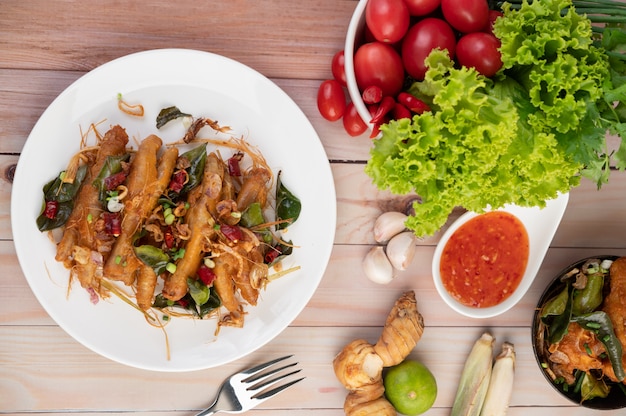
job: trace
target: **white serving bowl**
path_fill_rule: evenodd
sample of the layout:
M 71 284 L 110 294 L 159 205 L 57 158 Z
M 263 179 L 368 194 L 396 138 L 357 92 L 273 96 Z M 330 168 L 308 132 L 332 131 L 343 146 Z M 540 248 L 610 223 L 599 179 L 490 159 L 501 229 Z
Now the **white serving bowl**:
M 362 99 L 361 92 L 357 84 L 354 69 L 354 54 L 356 50 L 360 45 L 364 35 L 365 25 L 365 9 L 367 4 L 367 0 L 360 0 L 356 7 L 349 24 L 345 41 L 344 54 L 345 64 L 344 62 L 348 93 L 358 113 L 369 129 L 373 129 L 370 122 L 371 117 L 370 113 Z
M 538 207 L 522 207 L 510 205 L 498 210 L 507 212 L 517 217 L 525 227 L 529 237 L 529 256 L 527 266 L 521 281 L 513 294 L 502 302 L 494 306 L 481 308 L 467 306 L 459 302 L 450 295 L 443 285 L 440 272 L 440 261 L 443 250 L 451 236 L 466 222 L 480 214 L 473 212 L 467 212 L 457 219 L 443 234 L 435 250 L 432 265 L 432 272 L 435 286 L 439 294 L 447 305 L 460 314 L 475 318 L 487 318 L 499 315 L 509 310 L 519 302 L 530 287 L 537 274 L 564 213 L 569 199 L 569 194 L 562 194 L 558 197 L 548 201 L 546 207 L 542 209 Z

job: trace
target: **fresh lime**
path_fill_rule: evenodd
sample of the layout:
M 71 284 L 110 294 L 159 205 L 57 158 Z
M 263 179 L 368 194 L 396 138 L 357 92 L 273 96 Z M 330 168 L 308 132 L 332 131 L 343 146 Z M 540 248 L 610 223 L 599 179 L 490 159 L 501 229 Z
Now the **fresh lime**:
M 420 415 L 432 407 L 437 395 L 437 386 L 435 378 L 428 368 L 423 364 L 417 361 L 411 360 L 406 360 L 401 363 L 388 369 L 384 376 L 385 395 L 389 401 L 399 413 L 410 416 Z

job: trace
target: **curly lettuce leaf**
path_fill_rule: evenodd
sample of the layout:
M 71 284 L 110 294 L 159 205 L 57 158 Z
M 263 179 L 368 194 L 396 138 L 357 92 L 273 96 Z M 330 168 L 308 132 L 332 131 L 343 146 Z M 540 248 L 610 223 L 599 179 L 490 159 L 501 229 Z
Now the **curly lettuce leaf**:
M 584 116 L 587 106 L 587 101 L 595 102 L 603 96 L 602 84 L 609 74 L 607 55 L 593 45 L 591 21 L 575 12 L 571 0 L 543 0 L 523 4 L 519 10 L 511 10 L 508 3 L 503 4 L 504 18 L 498 19 L 493 31 L 501 41 L 502 66 L 528 90 L 533 105 L 542 111 L 537 113 L 538 123 L 542 123 L 562 133 L 578 129 L 579 119 Z
M 606 133 L 613 125 L 604 117 L 610 110 L 606 103 L 606 81 L 611 79 L 611 67 L 608 55 L 594 43 L 591 21 L 583 15 L 577 13 L 570 0 L 547 0 L 528 2 L 524 0 L 519 10 L 513 10 L 508 2 L 503 5 L 504 17 L 497 20 L 494 26 L 494 33 L 501 41 L 501 52 L 505 76 L 515 78 L 527 91 L 535 111 L 529 115 L 529 123 L 534 131 L 554 135 L 560 149 L 584 167 L 582 174 L 596 182 L 599 187 L 608 180 L 610 155 L 607 154 Z M 620 39 L 614 38 L 610 43 L 616 43 Z
M 407 119 L 393 121 L 381 127 L 382 136 L 375 140 L 365 171 L 377 187 L 398 194 L 417 193 L 422 201 L 414 203 L 414 214 L 407 219 L 406 225 L 419 236 L 432 235 L 443 226 L 453 209 L 458 206 L 479 212 L 489 207 L 497 208 L 509 203 L 514 203 L 524 206 L 545 206 L 545 201 L 556 196 L 558 192 L 565 192 L 578 183 L 580 165 L 563 155 L 553 134 L 535 131 L 526 120 L 533 107 L 525 90 L 513 80 L 493 81 L 478 74 L 474 69 L 456 68 L 445 51 L 433 51 L 427 59 L 428 70 L 424 81 L 413 84 L 410 91 L 417 95 L 429 97 L 433 111 Z

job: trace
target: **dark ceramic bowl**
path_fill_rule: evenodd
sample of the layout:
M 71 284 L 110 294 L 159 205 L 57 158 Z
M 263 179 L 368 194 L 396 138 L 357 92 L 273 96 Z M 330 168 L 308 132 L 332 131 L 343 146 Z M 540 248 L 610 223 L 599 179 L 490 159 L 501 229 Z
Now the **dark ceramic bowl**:
M 546 356 L 539 331 L 541 331 L 541 311 L 544 304 L 558 294 L 565 288 L 566 284 L 560 278 L 575 268 L 580 268 L 588 259 L 615 260 L 619 256 L 603 255 L 600 256 L 594 256 L 579 260 L 561 271 L 550 283 L 541 296 L 538 303 L 533 317 L 532 328 L 532 343 L 535 357 L 541 371 L 550 385 L 560 394 L 572 402 L 587 408 L 602 410 L 610 410 L 626 408 L 626 384 L 620 387 L 612 383 L 609 395 L 605 398 L 595 398 L 581 403 L 581 399 L 580 394 L 573 391 L 564 391 L 562 385 L 555 383 L 549 373 L 542 364 L 547 361 Z M 605 285 L 609 282 L 605 281 Z

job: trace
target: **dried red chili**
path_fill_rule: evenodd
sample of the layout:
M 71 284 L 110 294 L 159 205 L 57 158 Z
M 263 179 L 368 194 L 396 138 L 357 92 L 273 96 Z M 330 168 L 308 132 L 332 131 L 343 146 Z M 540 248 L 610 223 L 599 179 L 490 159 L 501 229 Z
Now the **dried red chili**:
M 267 264 L 272 264 L 282 253 L 279 246 L 276 246 L 266 252 L 264 258 L 264 262 Z
M 121 217 L 119 213 L 114 213 L 106 212 L 102 214 L 105 224 L 105 231 L 110 234 L 116 237 L 121 234 Z
M 227 224 L 223 224 L 221 225 L 220 226 L 220 230 L 224 236 L 225 236 L 230 240 L 236 243 L 237 242 L 242 239 L 243 235 L 243 234 L 241 230 L 238 226 L 232 226 Z
M 46 201 L 46 203 L 44 213 L 45 216 L 50 219 L 54 219 L 55 218 L 58 211 L 58 209 L 59 205 L 57 201 Z
M 237 177 L 242 176 L 241 172 L 240 163 L 243 157 L 243 153 L 239 152 L 238 152 L 228 159 L 228 168 L 230 176 Z
M 187 179 L 187 173 L 183 170 L 179 170 L 173 174 L 169 184 L 168 187 L 171 190 L 175 192 L 179 192 L 182 190 Z
M 212 269 L 203 264 L 204 265 L 201 265 L 197 271 L 198 278 L 207 286 L 211 286 L 216 278 L 216 275 Z
M 127 176 L 127 172 L 123 171 L 119 172 L 111 175 L 105 178 L 103 181 L 104 186 L 107 191 L 111 191 L 111 190 L 115 189 L 125 181 Z
M 173 248 L 174 244 L 175 241 L 174 236 L 171 230 L 171 227 L 168 227 L 164 234 L 164 240 L 165 246 L 169 249 Z

